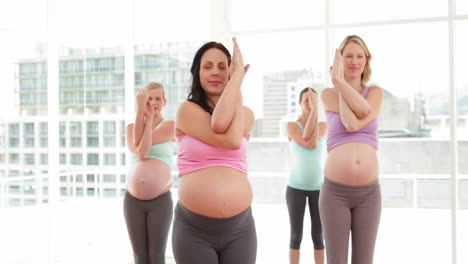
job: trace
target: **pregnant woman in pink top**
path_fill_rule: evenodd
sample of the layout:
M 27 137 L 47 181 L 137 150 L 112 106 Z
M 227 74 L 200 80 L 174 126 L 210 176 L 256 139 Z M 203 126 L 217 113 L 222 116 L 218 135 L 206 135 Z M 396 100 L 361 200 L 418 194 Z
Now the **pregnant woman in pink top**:
M 176 205 L 172 241 L 175 260 L 179 264 L 254 264 L 256 257 L 256 232 L 251 210 L 252 190 L 247 177 L 247 164 L 246 160 L 247 142 L 254 119 L 252 111 L 243 105 L 241 87 L 248 65 L 244 67 L 242 55 L 235 39 L 233 39 L 234 49 L 232 60 L 229 52 L 221 43 L 213 42 L 206 43 L 196 52 L 191 69 L 193 80 L 188 100 L 181 105 L 177 114 L 176 131 L 179 147 L 178 161 L 179 175 L 179 201 Z
M 129 167 L 127 182 L 127 190 L 124 200 L 124 213 L 128 231 L 134 254 L 135 264 L 157 264 L 165 263 L 165 255 L 168 233 L 173 214 L 173 204 L 170 189 L 172 185 L 171 167 L 175 144 L 174 121 L 164 121 L 161 112 L 166 103 L 164 89 L 161 84 L 152 82 L 140 91 L 136 97 L 137 105 L 137 112 L 134 124 L 129 124 L 126 131 L 127 145 L 132 154 L 132 162 Z
M 367 85 L 370 78 L 371 70 L 370 66 L 371 54 L 363 40 L 357 36 L 353 35 L 347 37 L 336 51 L 334 64 L 331 72 L 334 88 L 325 89 L 322 93 L 322 99 L 326 113 L 328 128 L 327 148 L 328 156 L 324 170 L 325 179 L 320 193 L 319 206 L 326 245 L 327 264 L 347 264 L 349 235 L 352 234 L 352 264 L 368 264 L 373 263 L 373 256 L 381 212 L 381 199 L 380 186 L 378 182 L 378 165 L 377 154 L 378 140 L 377 121 L 382 101 L 383 93 L 380 87 Z

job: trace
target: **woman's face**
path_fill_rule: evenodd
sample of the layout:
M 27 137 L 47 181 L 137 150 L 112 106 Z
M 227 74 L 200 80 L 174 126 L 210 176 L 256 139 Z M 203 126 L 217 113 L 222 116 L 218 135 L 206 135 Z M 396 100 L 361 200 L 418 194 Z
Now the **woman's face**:
M 163 108 L 166 102 L 165 98 L 164 100 L 163 90 L 159 88 L 155 89 L 147 90 L 146 93 L 148 96 L 148 102 L 152 105 L 155 110 L 156 113 L 160 113 Z
M 206 51 L 203 55 L 201 59 L 200 66 L 200 73 L 199 71 L 201 85 L 207 95 L 221 95 L 227 83 L 229 78 L 228 63 L 228 59 L 226 55 L 220 50 L 215 48 L 211 48 Z
M 352 79 L 360 78 L 364 70 L 367 63 L 367 58 L 364 49 L 359 45 L 353 42 L 349 42 L 342 51 L 343 61 L 344 73 L 345 77 Z

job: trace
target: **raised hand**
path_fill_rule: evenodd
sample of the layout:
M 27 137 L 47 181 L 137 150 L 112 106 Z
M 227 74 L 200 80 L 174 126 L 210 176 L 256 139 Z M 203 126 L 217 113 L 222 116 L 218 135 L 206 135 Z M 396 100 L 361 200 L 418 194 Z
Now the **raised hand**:
M 310 89 L 309 89 L 306 94 L 307 94 L 309 106 L 310 106 L 311 111 L 314 110 L 315 107 L 317 107 L 318 99 L 316 94 Z
M 230 67 L 230 75 L 231 75 L 236 71 L 242 72 L 243 74 L 247 73 L 248 70 L 250 66 L 250 64 L 244 65 L 242 53 L 241 52 L 239 46 L 235 37 L 232 38 L 234 46 L 232 60 Z
M 136 97 L 137 109 L 140 110 L 146 110 L 148 100 L 148 96 L 146 92 L 143 89 L 139 91 Z
M 154 116 L 155 112 L 153 105 L 148 101 L 147 100 L 146 106 L 145 115 L 147 119 L 148 120 L 152 120 L 153 116 Z
M 343 60 L 342 56 L 341 51 L 340 49 L 336 49 L 334 63 L 332 67 L 331 68 L 331 76 L 332 82 L 335 86 L 335 87 L 339 86 L 339 82 L 343 80 L 344 80 Z

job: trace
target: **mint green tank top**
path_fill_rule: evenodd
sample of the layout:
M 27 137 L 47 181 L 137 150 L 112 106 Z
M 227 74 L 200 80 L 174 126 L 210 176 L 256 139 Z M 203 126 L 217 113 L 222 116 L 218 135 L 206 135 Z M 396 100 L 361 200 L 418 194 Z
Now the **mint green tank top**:
M 173 158 L 175 152 L 176 142 L 174 141 L 168 141 L 158 144 L 153 144 L 151 147 L 148 155 L 147 158 L 150 158 L 157 159 L 163 162 L 172 168 L 172 156 Z M 139 157 L 132 155 L 133 159 L 133 162 L 139 160 Z M 165 121 L 163 121 L 156 127 L 159 127 Z
M 315 149 L 311 149 L 301 146 L 291 139 L 289 143 L 292 155 L 292 164 L 288 180 L 288 185 L 293 188 L 297 189 L 310 191 L 319 190 L 323 182 L 323 158 L 325 141 L 323 138 L 318 140 L 317 146 Z M 296 121 L 302 132 L 304 129 L 300 122 Z

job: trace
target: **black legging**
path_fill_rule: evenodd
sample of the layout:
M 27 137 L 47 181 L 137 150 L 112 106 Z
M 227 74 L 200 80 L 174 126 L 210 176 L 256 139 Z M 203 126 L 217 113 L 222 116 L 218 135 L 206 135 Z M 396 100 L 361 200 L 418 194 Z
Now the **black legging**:
M 320 190 L 314 191 L 308 191 L 296 189 L 289 186 L 287 186 L 286 195 L 286 200 L 289 214 L 291 235 L 290 236 L 290 249 L 300 249 L 300 245 L 302 240 L 304 215 L 307 197 L 308 199 L 309 209 L 311 220 L 311 235 L 315 250 L 319 250 L 324 249 L 324 245 L 323 238 L 321 221 L 319 211 L 318 203 L 320 192 Z
M 190 211 L 178 202 L 175 209 L 175 214 L 172 238 L 172 246 L 175 259 L 177 264 L 254 264 L 256 260 L 257 242 L 255 226 L 251 208 L 249 208 L 240 214 L 227 218 L 213 218 L 195 213 Z
M 124 214 L 130 239 L 132 245 L 134 256 L 134 264 L 165 264 L 165 254 L 168 234 L 173 215 L 173 204 L 171 192 L 169 191 L 151 200 L 141 200 L 134 197 L 127 191 L 124 198 Z

